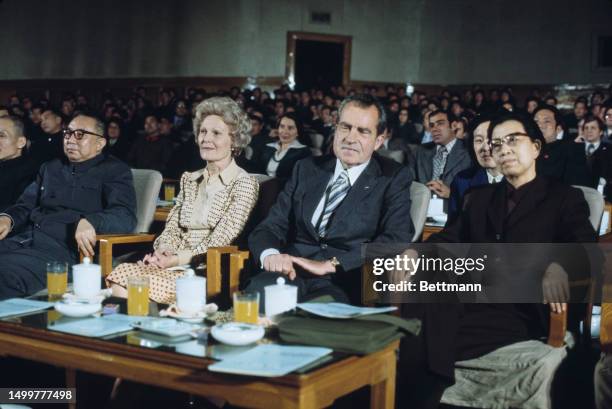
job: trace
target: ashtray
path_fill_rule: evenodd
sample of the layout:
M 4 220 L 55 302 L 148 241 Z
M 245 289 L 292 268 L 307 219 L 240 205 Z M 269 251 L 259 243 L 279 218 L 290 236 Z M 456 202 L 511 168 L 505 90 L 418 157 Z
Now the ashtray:
M 218 341 L 224 344 L 235 346 L 242 346 L 251 344 L 263 338 L 265 331 L 263 326 L 234 322 L 212 326 L 211 335 Z

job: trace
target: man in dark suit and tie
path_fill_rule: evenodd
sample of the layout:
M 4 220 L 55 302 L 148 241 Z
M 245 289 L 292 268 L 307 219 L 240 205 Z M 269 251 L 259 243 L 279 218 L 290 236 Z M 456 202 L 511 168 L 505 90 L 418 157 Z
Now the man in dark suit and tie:
M 433 141 L 419 146 L 416 152 L 415 170 L 417 181 L 427 185 L 432 192 L 441 198 L 448 199 L 450 195 L 450 186 L 456 174 L 472 166 L 472 161 L 469 152 L 464 146 L 463 142 L 456 139 L 450 125 L 448 114 L 440 109 L 431 113 L 429 117 L 429 123 Z
M 302 301 L 322 295 L 331 295 L 340 302 L 359 302 L 360 272 L 363 262 L 362 245 L 367 242 L 410 242 L 414 229 L 410 216 L 410 187 L 412 180 L 410 169 L 374 153 L 381 146 L 386 125 L 386 117 L 383 107 L 376 98 L 368 95 L 355 95 L 344 100 L 339 109 L 339 122 L 334 135 L 333 149 L 336 157 L 318 157 L 305 159 L 297 163 L 291 176 L 266 219 L 249 236 L 249 247 L 254 257 L 264 270 L 252 278 L 246 290 L 261 292 L 261 308 L 264 304 L 263 286 L 274 284 L 279 276 L 287 276 L 298 289 L 298 299 Z
M 590 187 L 597 188 L 599 183 L 599 178 L 609 179 L 609 165 L 612 161 L 612 149 L 610 145 L 602 141 L 604 133 L 605 126 L 602 120 L 595 116 L 590 115 L 585 118 L 583 126 L 584 150 L 587 165 L 590 175 Z

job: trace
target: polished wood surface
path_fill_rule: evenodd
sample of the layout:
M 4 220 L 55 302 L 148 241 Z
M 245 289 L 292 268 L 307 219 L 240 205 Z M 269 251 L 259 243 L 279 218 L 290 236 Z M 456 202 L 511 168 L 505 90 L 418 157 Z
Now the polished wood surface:
M 227 375 L 206 371 L 207 366 L 213 361 L 205 358 L 198 358 L 171 352 L 148 350 L 130 345 L 69 335 L 25 326 L 18 323 L 0 321 L 0 353 L 68 368 L 67 380 L 70 385 L 75 370 L 116 377 L 202 396 L 215 397 L 226 400 L 231 404 L 249 408 L 319 408 L 331 405 L 336 399 L 364 386 L 371 386 L 370 408 L 390 409 L 394 408 L 396 367 L 396 351 L 400 343 L 396 341 L 382 350 L 363 357 L 351 356 L 302 375 L 294 374 L 276 378 L 262 378 Z
M 167 219 L 170 211 L 172 208 L 172 206 L 167 206 L 163 207 L 157 207 L 154 214 L 154 221 L 161 222 L 166 222 Z
M 224 247 L 216 247 L 208 249 L 206 255 L 206 273 L 207 297 L 214 297 L 220 295 L 222 290 L 222 275 L 221 256 L 224 254 L 230 254 L 238 251 L 237 246 L 226 246 Z M 229 295 L 231 298 L 231 293 Z
M 423 230 L 422 239 L 423 241 L 427 240 L 432 234 L 440 232 L 443 228 L 444 227 L 438 226 L 434 226 L 426 224 L 425 225 Z

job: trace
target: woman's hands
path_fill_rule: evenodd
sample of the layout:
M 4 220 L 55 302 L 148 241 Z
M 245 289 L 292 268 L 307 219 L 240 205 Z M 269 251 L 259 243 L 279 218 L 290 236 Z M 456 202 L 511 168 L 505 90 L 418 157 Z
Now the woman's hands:
M 145 255 L 145 256 L 141 262 L 146 265 L 152 265 L 163 269 L 178 266 L 178 257 L 173 251 L 165 250 L 155 250 L 153 253 Z

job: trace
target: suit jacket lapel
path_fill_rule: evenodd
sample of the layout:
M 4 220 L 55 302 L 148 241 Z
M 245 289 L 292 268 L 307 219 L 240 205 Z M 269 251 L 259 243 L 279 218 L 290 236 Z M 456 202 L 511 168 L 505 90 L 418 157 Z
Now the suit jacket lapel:
M 329 236 L 331 234 L 335 226 L 338 224 L 333 221 L 343 220 L 354 210 L 354 206 L 362 202 L 366 196 L 370 194 L 374 187 L 376 179 L 380 174 L 381 170 L 374 157 L 372 158 L 369 164 L 351 188 L 341 204 L 335 211 L 327 230 Z
M 333 177 L 336 160 L 335 158 L 327 161 L 317 168 L 318 169 L 318 173 L 306 181 L 305 192 L 302 202 L 302 216 L 308 230 L 315 238 L 318 238 L 318 234 L 311 222 L 313 216 L 317 206 L 324 195 L 329 181 Z
M 455 145 L 449 154 L 446 162 L 442 177 L 446 175 L 456 166 L 461 162 L 463 156 L 466 152 L 462 145 L 461 146 L 462 142 L 458 139 L 455 143 Z
M 487 216 L 495 231 L 495 234 L 499 236 L 497 240 L 501 239 L 501 235 L 503 232 L 503 225 L 505 217 L 506 206 L 505 203 L 506 189 L 504 183 L 500 183 L 496 185 L 496 186 L 491 202 L 487 209 Z

